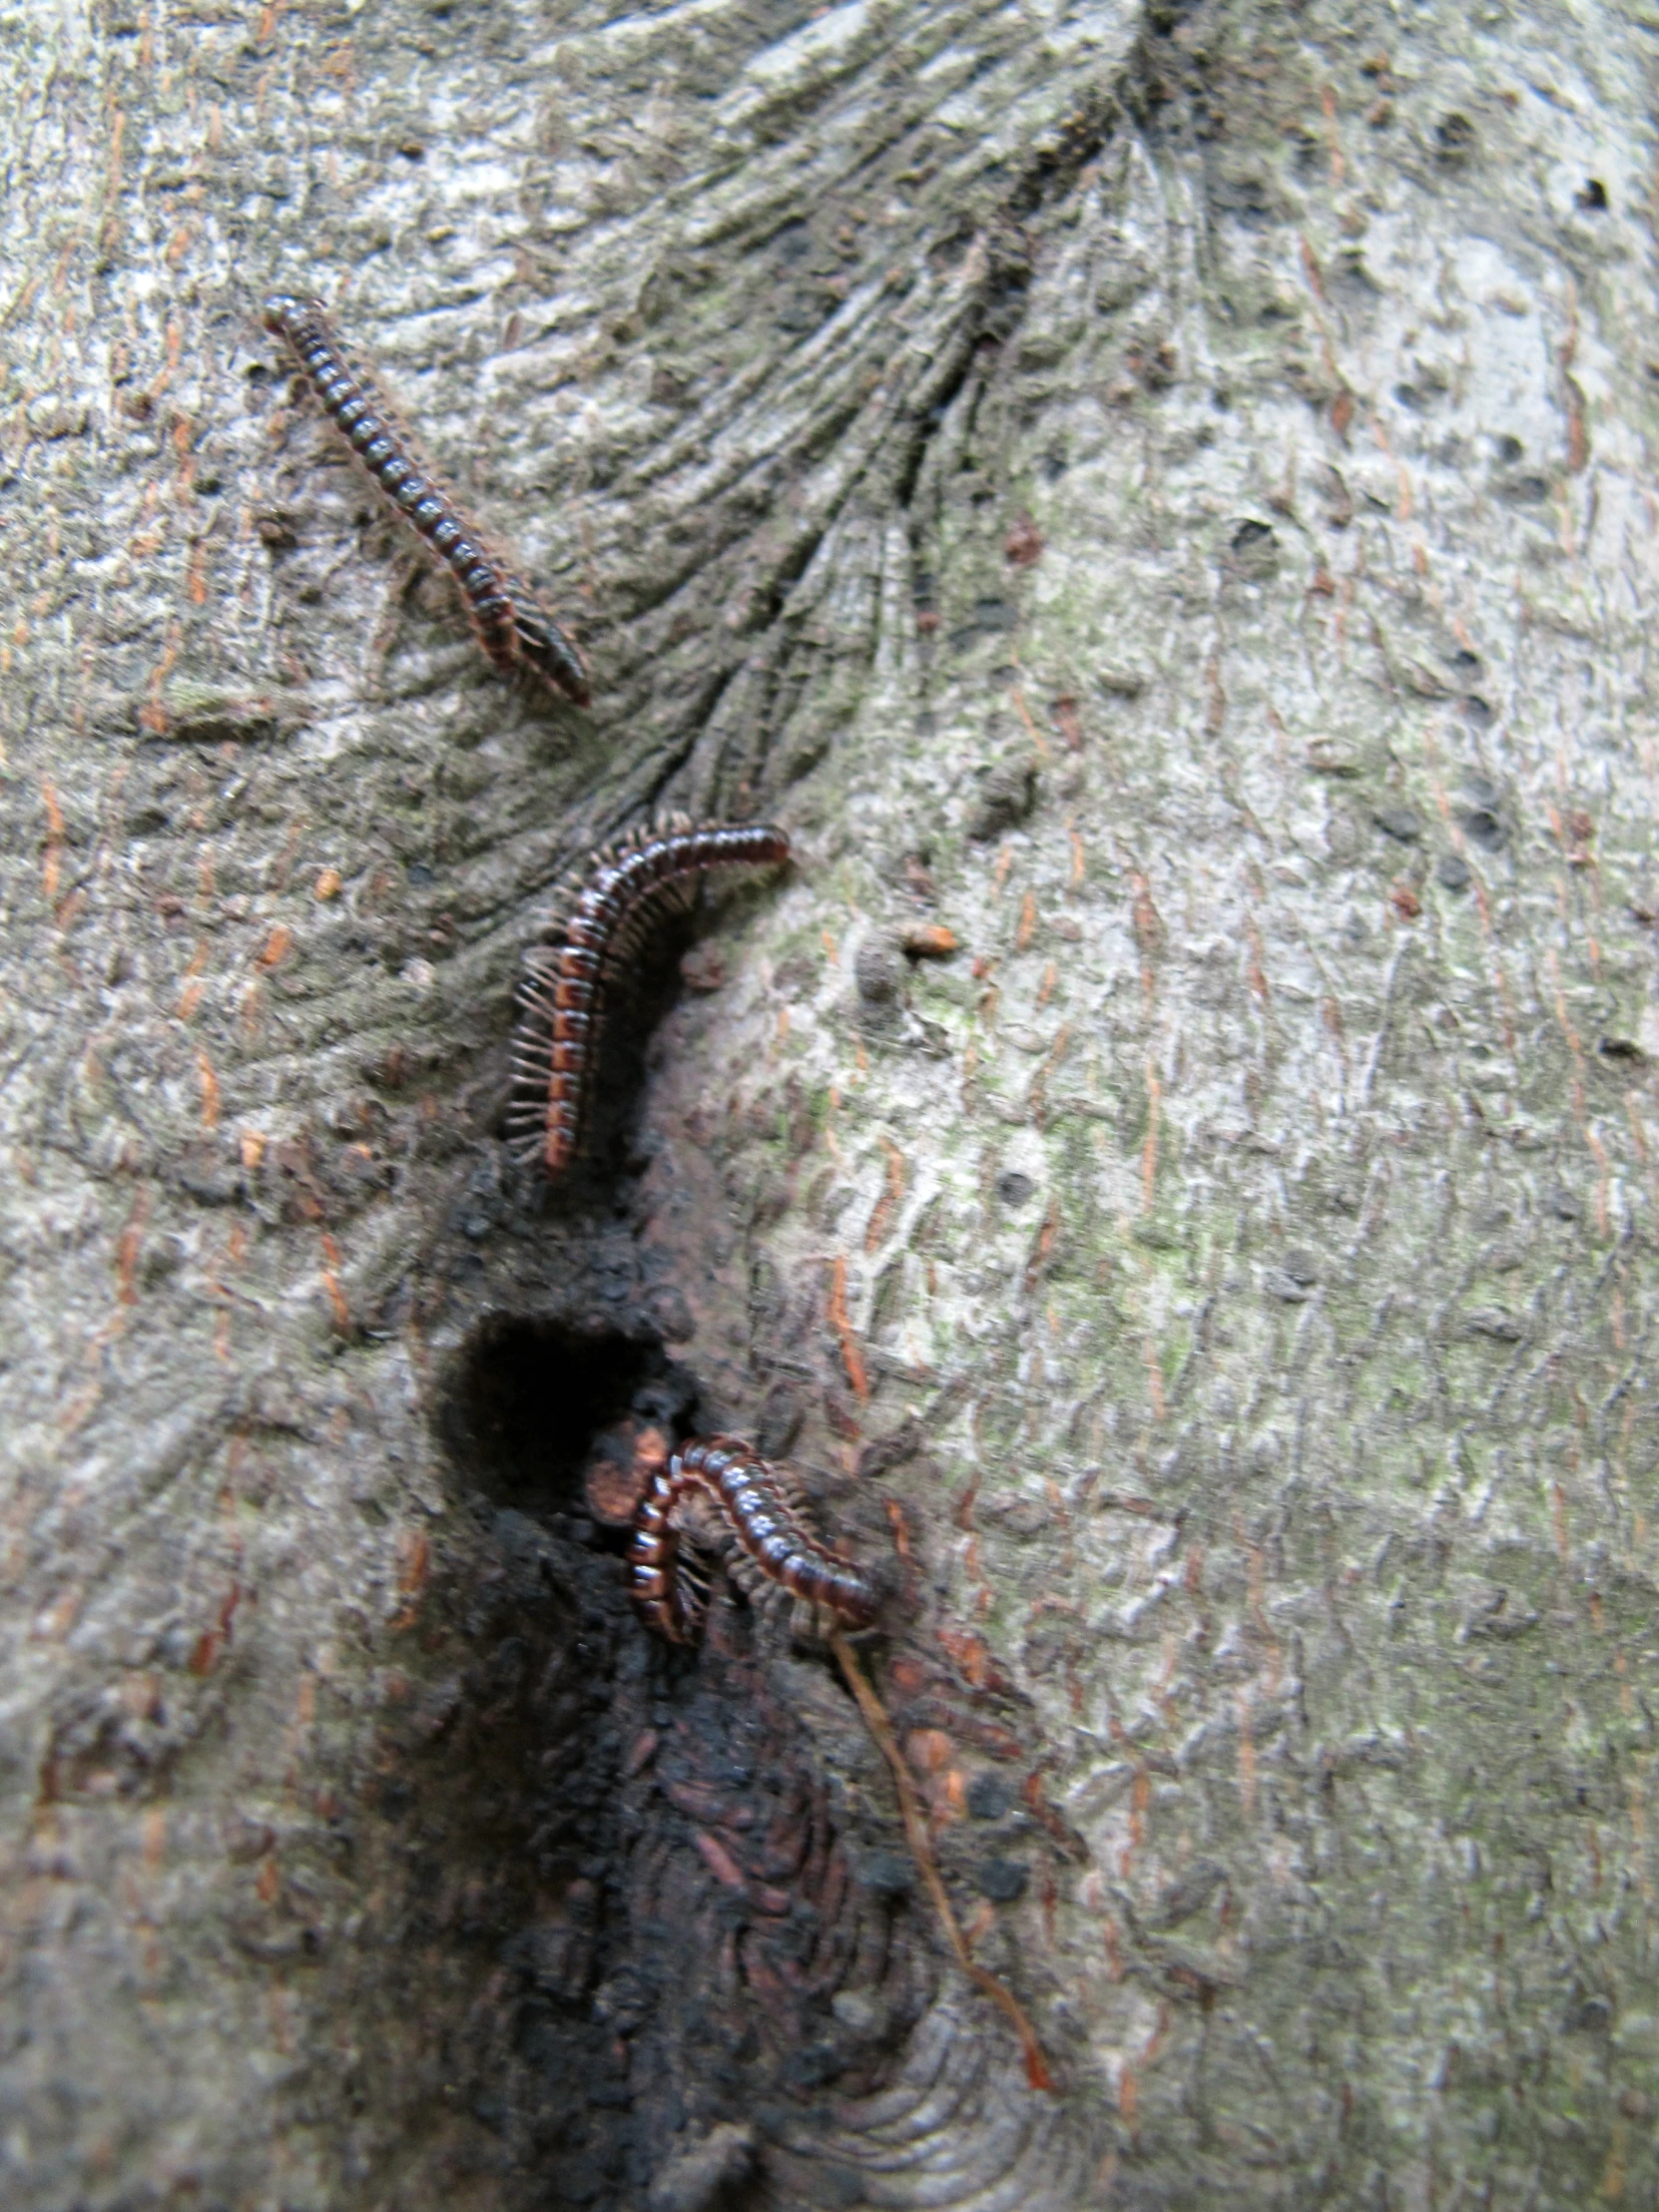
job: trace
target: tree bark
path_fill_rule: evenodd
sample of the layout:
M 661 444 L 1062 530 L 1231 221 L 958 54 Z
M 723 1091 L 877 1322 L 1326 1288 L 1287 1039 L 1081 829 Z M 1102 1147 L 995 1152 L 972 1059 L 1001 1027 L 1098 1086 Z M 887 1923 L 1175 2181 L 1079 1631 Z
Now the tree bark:
M 1649 619 L 1653 566 L 1652 7 L 970 5 L 176 9 L 21 10 L 7 39 L 0 1003 L 5 1517 L 2 2194 L 17 2207 L 774 2206 L 1648 2204 L 1659 2190 L 1651 1207 L 1659 1187 Z M 651 1438 L 725 1426 L 794 1461 L 828 1532 L 877 1568 L 888 1600 L 867 1660 L 930 1806 L 939 1861 L 973 1944 L 1030 2011 L 1058 2086 L 1032 2091 L 999 2015 L 955 1975 L 907 1859 L 886 1772 L 826 1663 L 718 1583 L 707 1645 L 675 1657 L 629 1615 L 615 1514 Z M 593 1159 L 552 1191 L 509 1161 L 501 1123 L 516 963 L 562 873 L 590 846 L 660 806 L 787 826 L 795 869 L 725 908 L 617 1039 Z M 320 294 L 430 447 L 585 635 L 590 716 L 503 686 L 259 322 L 274 287 Z

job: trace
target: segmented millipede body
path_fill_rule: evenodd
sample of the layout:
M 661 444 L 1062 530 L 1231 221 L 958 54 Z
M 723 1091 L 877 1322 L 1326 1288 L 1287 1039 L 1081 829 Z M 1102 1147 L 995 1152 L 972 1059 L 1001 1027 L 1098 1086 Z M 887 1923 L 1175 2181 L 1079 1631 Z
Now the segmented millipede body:
M 823 1543 L 807 1526 L 793 1484 L 742 1440 L 721 1435 L 688 1440 L 658 1472 L 638 1509 L 630 1548 L 631 1592 L 649 1624 L 674 1643 L 694 1642 L 706 1608 L 705 1586 L 683 1557 L 682 1547 L 689 1532 L 695 1547 L 728 1549 L 739 1578 L 754 1587 L 758 1576 L 826 1612 L 842 1628 L 866 1628 L 875 1617 L 878 1596 L 870 1579 L 851 1561 Z
M 550 942 L 526 954 L 526 978 L 519 994 L 523 1011 L 514 1043 L 514 1099 L 508 1114 L 516 1156 L 555 1177 L 570 1167 L 579 1147 L 598 1054 L 607 989 L 620 978 L 651 925 L 665 913 L 689 905 L 704 877 L 715 871 L 773 866 L 789 858 L 788 833 L 770 825 L 694 825 L 678 822 L 642 830 L 629 840 L 595 854 Z
M 506 675 L 529 671 L 569 701 L 586 707 L 590 699 L 588 675 L 578 650 L 527 584 L 492 548 L 424 462 L 371 380 L 349 364 L 319 302 L 279 293 L 267 299 L 262 313 L 266 327 L 285 340 L 322 404 L 388 500 L 452 572 L 461 590 L 476 639 L 493 664 Z

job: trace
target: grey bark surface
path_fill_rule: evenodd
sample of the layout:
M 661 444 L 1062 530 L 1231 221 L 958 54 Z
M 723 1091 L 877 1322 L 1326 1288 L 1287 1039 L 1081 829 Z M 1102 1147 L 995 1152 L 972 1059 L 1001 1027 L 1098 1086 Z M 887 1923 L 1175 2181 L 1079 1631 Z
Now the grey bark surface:
M 1140 2205 L 1551 2206 L 1659 2202 L 1653 1207 L 1659 1188 L 1652 702 L 1655 11 L 1647 7 L 793 5 L 109 5 L 5 17 L 0 728 L 0 1445 L 7 1471 L 0 1735 L 0 2198 L 19 2207 Z M 942 1865 L 976 1946 L 1031 2010 L 1060 2086 L 1039 2096 L 906 1889 L 886 1779 L 825 1669 L 724 1624 L 699 1666 L 664 1672 L 579 1492 L 595 1428 L 656 1405 L 789 1451 L 830 1527 L 897 1593 L 871 1662 L 933 1810 Z M 659 805 L 784 822 L 799 865 L 716 920 L 648 1046 L 636 1120 L 571 1190 L 548 1194 L 507 1162 L 500 1120 L 516 960 L 572 857 Z M 313 291 L 588 641 L 591 716 L 504 688 L 258 324 L 272 287 Z M 650 1978 L 695 1925 L 711 1991 Z M 770 1875 L 754 1836 L 786 1815 L 806 1841 Z

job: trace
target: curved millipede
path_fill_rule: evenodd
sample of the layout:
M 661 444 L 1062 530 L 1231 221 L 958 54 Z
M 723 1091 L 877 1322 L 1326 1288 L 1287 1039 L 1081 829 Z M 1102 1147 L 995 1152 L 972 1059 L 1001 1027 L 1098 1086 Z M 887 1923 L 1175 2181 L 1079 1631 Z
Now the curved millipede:
M 563 697 L 585 707 L 591 700 L 587 673 L 578 650 L 525 581 L 496 553 L 424 462 L 369 377 L 351 367 L 318 301 L 277 293 L 267 299 L 262 312 L 266 327 L 285 340 L 322 404 L 392 505 L 450 569 L 461 589 L 475 636 L 492 663 L 506 675 L 530 671 Z
M 726 1435 L 690 1439 L 659 1469 L 637 1511 L 630 1549 L 631 1593 L 650 1624 L 671 1641 L 683 1644 L 696 1640 L 707 1604 L 703 1587 L 680 1554 L 690 1518 L 695 1524 L 692 1543 L 703 1550 L 715 1545 L 734 1550 L 740 1569 L 747 1561 L 751 1583 L 756 1573 L 830 1616 L 840 1628 L 865 1628 L 874 1620 L 878 1599 L 873 1583 L 853 1562 L 827 1546 L 809 1530 L 791 1484 L 743 1441 Z
M 578 1152 L 597 1058 L 607 988 L 619 978 L 650 925 L 661 915 L 689 904 L 704 876 L 715 870 L 777 866 L 790 856 L 789 835 L 774 826 L 673 823 L 644 830 L 629 840 L 595 854 L 551 942 L 528 953 L 514 1051 L 515 1097 L 508 1116 L 515 1155 L 556 1177 L 568 1168 Z

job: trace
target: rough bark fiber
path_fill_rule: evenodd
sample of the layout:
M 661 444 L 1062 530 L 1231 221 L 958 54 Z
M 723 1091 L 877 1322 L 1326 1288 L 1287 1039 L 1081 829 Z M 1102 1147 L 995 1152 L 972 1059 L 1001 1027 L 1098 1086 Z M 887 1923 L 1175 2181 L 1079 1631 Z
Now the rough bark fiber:
M 6 1457 L 0 2194 L 18 2208 L 702 2207 L 1650 2204 L 1659 2192 L 1652 1208 L 1659 1191 L 1652 696 L 1655 40 L 1650 6 L 895 5 L 108 5 L 5 17 L 0 733 L 0 1412 Z M 893 1593 L 871 1663 L 934 1812 L 941 1862 L 976 1945 L 1037 2019 L 1061 2093 L 1031 2094 L 999 2021 L 955 1979 L 911 1883 L 884 1771 L 826 1667 L 727 1594 L 695 1659 L 655 1649 L 624 1602 L 617 1536 L 590 1512 L 640 1428 L 697 1421 L 780 1450 Z M 515 958 L 571 856 L 659 802 L 786 822 L 800 866 L 728 908 L 618 1048 L 604 1142 L 552 1195 L 506 1164 L 500 1121 Z M 518 697 L 493 677 L 258 324 L 270 287 L 313 290 L 588 639 L 593 715 Z

